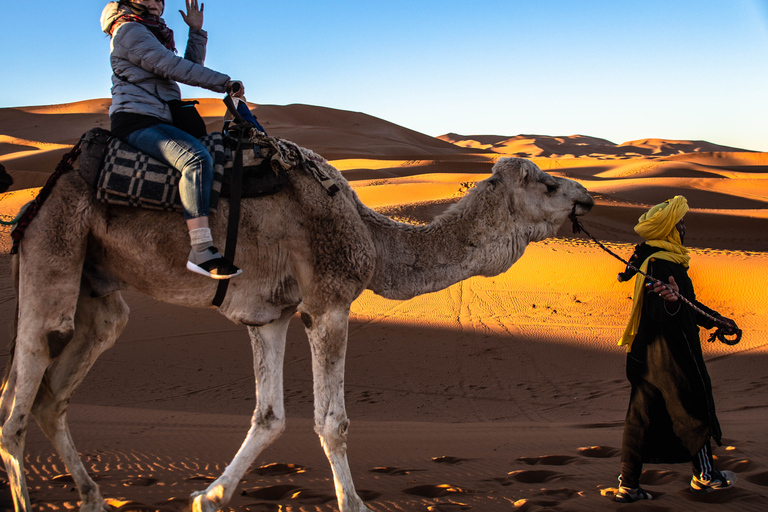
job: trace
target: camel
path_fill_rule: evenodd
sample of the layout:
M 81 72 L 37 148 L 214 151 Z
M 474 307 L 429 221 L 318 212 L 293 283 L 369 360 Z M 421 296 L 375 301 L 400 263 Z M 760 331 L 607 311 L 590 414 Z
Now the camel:
M 209 512 L 226 508 L 241 478 L 259 454 L 284 431 L 283 363 L 288 323 L 298 311 L 312 350 L 315 428 L 331 467 L 340 512 L 369 511 L 355 490 L 347 458 L 348 423 L 343 386 L 350 305 L 366 288 L 386 298 L 402 300 L 442 289 L 472 276 L 497 276 L 521 257 L 528 243 L 552 236 L 569 215 L 585 215 L 595 203 L 584 187 L 571 180 L 551 176 L 526 159 L 504 158 L 495 163 L 491 174 L 430 224 L 418 226 L 395 221 L 363 205 L 339 171 L 306 148 L 302 154 L 319 164 L 341 190 L 331 197 L 310 174 L 295 168 L 285 189 L 273 196 L 243 200 L 239 241 L 235 261 L 245 272 L 231 282 L 220 312 L 235 323 L 246 325 L 252 346 L 257 401 L 246 438 L 223 474 L 205 489 L 190 496 L 194 511 Z M 119 290 L 133 289 L 160 301 L 198 308 L 210 307 L 217 283 L 184 268 L 190 244 L 181 214 L 102 205 L 77 172 L 64 173 L 26 231 L 13 264 L 17 290 L 16 336 L 0 399 L 0 447 L 17 511 L 31 511 L 23 464 L 26 426 L 31 412 L 63 460 L 79 491 L 82 512 L 108 510 L 99 488 L 82 464 L 67 425 L 67 408 L 73 394 L 98 356 L 113 345 L 128 320 L 129 310 Z M 229 205 L 223 199 L 210 221 L 216 244 L 223 246 Z

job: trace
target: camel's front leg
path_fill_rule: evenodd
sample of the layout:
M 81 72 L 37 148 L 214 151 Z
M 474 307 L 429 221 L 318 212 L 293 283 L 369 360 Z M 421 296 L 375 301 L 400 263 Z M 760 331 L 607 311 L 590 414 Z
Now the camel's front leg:
M 312 352 L 314 383 L 315 417 L 315 428 L 332 468 L 336 493 L 341 512 L 360 512 L 369 511 L 357 494 L 355 490 L 347 458 L 347 434 L 349 423 L 345 409 L 344 384 L 345 359 L 347 344 L 349 306 L 327 310 L 318 316 L 302 311 L 302 319 L 305 325 Z
M 192 495 L 194 512 L 211 512 L 225 508 L 243 476 L 258 455 L 284 432 L 285 420 L 283 393 L 283 366 L 287 328 L 296 308 L 287 308 L 278 320 L 259 328 L 249 327 L 249 334 L 251 338 L 256 386 L 256 405 L 248 434 L 236 455 L 222 475 L 205 490 Z

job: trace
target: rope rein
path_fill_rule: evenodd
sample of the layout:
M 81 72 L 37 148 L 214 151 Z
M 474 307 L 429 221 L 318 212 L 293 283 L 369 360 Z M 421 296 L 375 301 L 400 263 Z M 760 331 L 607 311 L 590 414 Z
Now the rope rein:
M 642 275 L 653 283 L 660 283 L 695 311 L 712 321 L 719 326 L 708 338 L 708 342 L 714 342 L 716 339 L 728 345 L 735 345 L 742 339 L 742 330 L 734 323 L 730 324 L 719 318 L 715 317 L 704 311 L 688 299 L 662 281 L 642 271 L 612 251 L 586 230 L 573 211 L 568 218 L 572 221 L 573 234 L 577 234 L 582 232 L 603 250 L 624 264 L 630 269 Z M 728 338 L 728 335 L 735 336 L 732 340 Z

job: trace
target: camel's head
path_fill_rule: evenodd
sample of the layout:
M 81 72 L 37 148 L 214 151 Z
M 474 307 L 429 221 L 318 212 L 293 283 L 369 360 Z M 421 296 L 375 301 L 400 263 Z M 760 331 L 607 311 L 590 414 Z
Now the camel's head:
M 593 207 L 594 201 L 581 184 L 569 179 L 554 177 L 542 171 L 531 161 L 519 158 L 502 158 L 494 165 L 492 177 L 486 180 L 494 184 L 497 189 L 502 184 L 506 193 L 506 200 L 513 217 L 517 222 L 522 221 L 530 236 L 530 241 L 538 241 L 554 235 L 562 224 L 571 214 L 584 215 Z

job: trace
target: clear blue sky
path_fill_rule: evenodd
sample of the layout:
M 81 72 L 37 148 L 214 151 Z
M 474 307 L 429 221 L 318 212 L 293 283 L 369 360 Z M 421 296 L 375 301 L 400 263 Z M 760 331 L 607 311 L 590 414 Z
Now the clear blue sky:
M 698 139 L 768 152 L 768 0 L 646 0 L 642 2 L 557 0 L 410 0 L 404 1 L 294 0 L 209 0 L 205 2 L 205 28 L 209 33 L 207 65 L 245 82 L 249 101 L 266 104 L 302 103 L 367 113 L 433 136 L 445 133 L 514 135 L 522 133 L 552 135 L 581 134 L 605 138 L 617 143 L 643 138 Z M 105 97 L 110 95 L 109 39 L 98 27 L 104 0 L 52 1 L 3 0 L 0 4 L 0 107 L 53 104 Z M 182 54 L 187 30 L 178 12 L 184 0 L 166 0 L 165 20 L 175 31 Z M 206 90 L 183 88 L 186 97 L 217 97 Z

